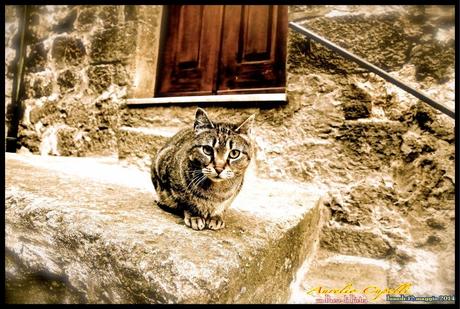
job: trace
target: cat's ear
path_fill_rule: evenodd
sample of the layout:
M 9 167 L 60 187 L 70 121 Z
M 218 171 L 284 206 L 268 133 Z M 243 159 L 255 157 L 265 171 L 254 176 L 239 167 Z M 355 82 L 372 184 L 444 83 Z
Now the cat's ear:
M 195 119 L 194 128 L 197 133 L 201 130 L 208 128 L 214 128 L 214 125 L 209 118 L 207 114 L 203 109 L 199 108 L 198 108 L 196 112 Z
M 236 132 L 242 134 L 247 134 L 249 135 L 251 131 L 251 129 L 254 123 L 255 115 L 253 114 L 240 124 L 235 131 Z

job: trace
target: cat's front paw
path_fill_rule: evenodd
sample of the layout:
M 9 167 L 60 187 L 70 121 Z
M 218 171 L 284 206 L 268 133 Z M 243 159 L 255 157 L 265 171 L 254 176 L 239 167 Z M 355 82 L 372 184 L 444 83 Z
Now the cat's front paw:
M 217 230 L 222 229 L 225 227 L 225 223 L 221 217 L 215 216 L 217 217 L 212 217 L 207 219 L 206 222 L 207 227 L 212 230 Z
M 184 212 L 184 218 L 185 224 L 195 230 L 200 230 L 204 229 L 206 225 L 205 223 L 205 219 L 201 217 L 197 216 L 193 216 L 189 213 L 191 212 Z

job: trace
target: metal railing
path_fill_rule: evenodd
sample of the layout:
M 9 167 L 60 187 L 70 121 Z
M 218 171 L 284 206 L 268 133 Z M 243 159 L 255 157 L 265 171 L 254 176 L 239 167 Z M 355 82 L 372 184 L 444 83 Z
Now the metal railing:
M 385 79 L 419 99 L 452 118 L 455 119 L 455 111 L 448 107 L 436 101 L 419 91 L 415 89 L 398 79 L 390 75 L 385 71 L 339 46 L 322 37 L 294 22 L 289 22 L 289 27 L 295 31 L 304 35 L 305 36 L 318 42 L 337 52 L 344 57 L 355 62 L 361 66 Z

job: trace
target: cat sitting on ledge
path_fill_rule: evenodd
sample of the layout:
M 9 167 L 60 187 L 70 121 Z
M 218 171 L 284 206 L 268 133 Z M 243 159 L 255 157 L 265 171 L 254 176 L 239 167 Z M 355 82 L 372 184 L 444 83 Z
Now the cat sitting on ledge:
M 245 172 L 253 155 L 253 147 L 250 133 L 254 120 L 254 114 L 240 124 L 234 124 L 223 122 L 212 122 L 203 109 L 197 108 L 194 126 L 180 131 L 168 140 L 164 146 L 159 150 L 152 161 L 151 172 L 152 181 L 159 198 L 158 205 L 163 209 L 184 216 L 185 224 L 195 230 L 201 230 L 207 227 L 212 230 L 218 230 L 225 227 L 224 214 L 240 191 L 243 183 Z

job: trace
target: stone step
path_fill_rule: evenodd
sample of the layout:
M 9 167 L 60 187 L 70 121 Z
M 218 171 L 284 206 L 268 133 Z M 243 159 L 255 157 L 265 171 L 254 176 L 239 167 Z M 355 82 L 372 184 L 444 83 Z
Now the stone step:
M 338 224 L 332 225 L 330 221 L 329 223 L 323 225 L 320 242 L 321 247 L 340 254 L 362 256 L 372 258 L 385 258 L 389 256 L 393 249 L 390 243 L 390 239 L 385 235 L 376 227 L 342 226 Z
M 299 274 L 303 279 L 297 289 L 296 293 L 291 296 L 290 303 L 334 304 L 339 303 L 366 303 L 370 304 L 375 303 L 379 304 L 384 303 L 389 303 L 385 298 L 385 294 L 379 294 L 379 290 L 381 291 L 390 286 L 387 279 L 390 268 L 390 263 L 385 260 L 349 255 L 343 255 L 323 249 L 319 249 L 314 256 L 303 274 Z
M 377 155 L 390 149 L 399 150 L 400 136 L 407 130 L 400 122 L 383 119 L 361 119 L 357 120 L 349 120 L 337 125 L 337 132 L 330 135 L 348 145 L 358 153 L 360 148 L 367 149 L 374 149 Z M 184 126 L 175 127 L 163 126 L 158 125 L 154 127 L 144 127 L 140 126 L 136 127 L 122 126 L 117 131 L 118 158 L 124 162 L 135 165 L 140 169 L 146 171 L 150 171 L 151 158 L 164 143 Z M 265 145 L 261 138 L 255 138 L 258 145 L 258 161 L 266 161 L 266 156 L 274 156 L 279 157 L 281 162 L 276 162 L 282 167 L 285 160 L 279 155 L 284 151 L 308 153 L 309 157 L 318 155 L 323 158 L 322 153 L 327 152 L 331 147 L 331 141 L 326 139 L 310 137 L 306 137 L 300 142 L 291 142 L 284 145 L 273 145 L 269 146 Z M 387 146 L 395 144 L 393 148 Z
M 124 160 L 124 161 L 135 165 L 142 170 L 149 171 L 151 162 L 151 157 L 154 156 L 158 149 L 162 147 L 168 138 L 172 136 L 180 130 L 177 128 L 163 127 L 159 128 L 139 127 L 133 127 L 123 126 L 118 129 L 117 134 L 118 155 L 119 159 Z
M 115 158 L 47 157 L 6 153 L 5 223 L 6 279 L 6 302 L 51 303 L 55 302 L 72 303 L 285 303 L 290 297 L 289 286 L 301 264 L 314 252 L 313 243 L 317 243 L 320 218 L 319 208 L 324 192 L 315 187 L 260 179 L 249 176 L 242 191 L 227 214 L 227 227 L 220 231 L 195 231 L 185 226 L 182 218 L 166 213 L 156 206 L 154 192 L 148 173 L 120 166 Z

